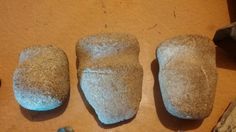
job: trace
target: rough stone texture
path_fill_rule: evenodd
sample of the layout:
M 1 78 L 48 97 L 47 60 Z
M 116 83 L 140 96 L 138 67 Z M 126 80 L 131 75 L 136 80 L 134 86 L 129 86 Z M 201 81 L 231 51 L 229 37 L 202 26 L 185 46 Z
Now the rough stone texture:
M 44 111 L 53 109 L 63 104 L 64 101 L 67 97 L 69 93 L 69 70 L 67 57 L 65 53 L 61 49 L 50 46 L 34 46 L 24 49 L 21 53 L 19 59 L 19 64 L 14 73 L 13 80 L 13 84 L 15 97 L 19 104 L 23 107 L 30 110 L 40 111 Z
M 220 47 L 230 54 L 236 56 L 236 22 L 233 23 L 222 28 L 216 31 L 213 41 L 214 41 L 216 45 Z
M 213 130 L 213 132 L 236 132 L 236 99 L 232 102 L 231 103 L 225 112 L 222 116 L 216 127 Z
M 125 34 L 115 33 L 103 33 L 89 36 L 84 38 L 80 40 L 76 47 L 77 55 L 79 62 L 78 72 L 78 76 L 80 81 L 80 86 L 86 98 L 89 103 L 94 109 L 100 121 L 105 124 L 111 124 L 115 123 L 132 118 L 136 114 L 138 110 L 139 104 L 141 100 L 142 86 L 143 71 L 138 59 L 139 51 L 139 45 L 137 39 L 133 36 Z
M 215 93 L 217 78 L 216 66 L 215 57 L 215 48 L 213 42 L 208 38 L 196 35 L 187 35 L 183 36 L 178 36 L 168 40 L 162 42 L 160 46 L 157 50 L 157 56 L 159 63 L 159 78 L 160 88 L 165 107 L 170 114 L 179 118 L 186 119 L 202 119 L 208 116 L 211 112 L 213 105 Z

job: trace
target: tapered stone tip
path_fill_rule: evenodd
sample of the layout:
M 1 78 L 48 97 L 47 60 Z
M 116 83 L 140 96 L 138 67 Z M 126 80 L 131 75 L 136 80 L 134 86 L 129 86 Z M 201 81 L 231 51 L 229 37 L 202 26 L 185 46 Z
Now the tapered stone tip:
M 17 101 L 21 106 L 25 108 L 30 110 L 41 111 L 45 111 L 53 109 L 61 106 L 67 97 L 69 93 L 69 73 L 68 60 L 66 55 L 61 49 L 50 46 L 34 46 L 24 49 L 21 53 L 19 59 L 19 64 L 16 69 L 13 76 L 13 82 L 14 94 Z

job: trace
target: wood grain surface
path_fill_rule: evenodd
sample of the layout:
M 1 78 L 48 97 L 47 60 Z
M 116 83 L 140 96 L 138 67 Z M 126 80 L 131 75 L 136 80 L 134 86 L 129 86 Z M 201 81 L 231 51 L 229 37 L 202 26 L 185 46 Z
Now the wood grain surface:
M 217 53 L 216 56 L 218 75 L 218 80 L 216 96 L 212 113 L 209 117 L 202 121 L 179 120 L 169 115 L 164 108 L 160 93 L 157 76 L 158 72 L 158 65 L 155 59 L 155 50 L 161 41 L 176 35 L 185 34 L 200 34 L 213 38 L 216 29 L 228 24 L 235 18 L 234 9 L 230 1 L 222 0 L 118 0 L 0 0 L 0 76 L 2 83 L 0 90 L 0 132 L 55 132 L 59 127 L 69 126 L 73 127 L 76 132 L 89 132 L 112 131 L 121 132 L 125 131 L 146 132 L 164 132 L 181 130 L 201 132 L 209 132 L 214 126 L 231 100 L 236 97 L 236 60 L 226 54 L 223 50 L 216 48 Z M 144 70 L 142 99 L 138 113 L 135 118 L 129 121 L 110 126 L 103 126 L 98 122 L 94 113 L 87 105 L 77 86 L 75 44 L 82 36 L 100 32 L 125 32 L 135 35 L 139 40 L 141 49 L 139 58 Z M 18 56 L 23 48 L 37 44 L 52 44 L 63 49 L 68 56 L 70 65 L 70 97 L 67 104 L 53 111 L 45 112 L 36 112 L 28 111 L 20 107 L 14 98 L 12 83 L 12 74 L 18 63 Z

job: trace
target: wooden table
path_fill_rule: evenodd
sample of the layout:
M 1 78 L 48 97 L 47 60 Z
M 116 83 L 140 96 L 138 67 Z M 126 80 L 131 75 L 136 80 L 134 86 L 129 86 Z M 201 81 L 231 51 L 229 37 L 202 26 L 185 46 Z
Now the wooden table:
M 0 132 L 29 132 L 34 131 L 41 132 L 55 132 L 59 127 L 70 126 L 74 128 L 76 132 L 97 131 L 135 131 L 160 132 L 182 130 L 206 132 L 211 130 L 231 100 L 236 97 L 236 60 L 227 55 L 224 51 L 218 48 L 216 57 L 218 74 L 218 80 L 216 96 L 213 110 L 210 116 L 202 121 L 185 121 L 177 119 L 169 115 L 165 110 L 160 94 L 157 78 L 157 65 L 155 59 L 155 50 L 161 41 L 176 35 L 185 34 L 201 34 L 212 38 L 216 30 L 221 27 L 230 23 L 228 5 L 226 0 L 123 0 L 0 0 L 0 77 L 2 80 L 2 85 L 0 89 Z M 141 49 L 140 56 L 140 61 L 143 67 L 144 71 L 142 99 L 138 113 L 135 118 L 131 121 L 108 127 L 101 126 L 96 120 L 96 116 L 86 106 L 77 87 L 76 66 L 75 44 L 82 36 L 99 32 L 126 32 L 135 35 L 139 40 Z M 63 49 L 67 53 L 70 64 L 70 78 L 71 92 L 68 104 L 54 111 L 44 112 L 29 112 L 19 107 L 14 97 L 12 85 L 12 74 L 18 63 L 18 56 L 22 49 L 35 44 L 52 44 Z

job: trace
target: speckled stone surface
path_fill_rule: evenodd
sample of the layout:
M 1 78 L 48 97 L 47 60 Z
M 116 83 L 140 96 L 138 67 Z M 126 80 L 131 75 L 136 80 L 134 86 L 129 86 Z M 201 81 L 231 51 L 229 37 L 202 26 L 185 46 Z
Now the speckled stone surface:
M 143 70 L 140 64 L 138 59 L 139 53 L 139 45 L 137 40 L 134 36 L 125 34 L 115 33 L 103 33 L 89 36 L 82 38 L 78 43 L 76 47 L 77 55 L 78 61 L 79 59 L 78 75 L 80 82 L 80 86 L 86 98 L 89 103 L 94 109 L 100 121 L 105 124 L 113 124 L 125 120 L 132 118 L 136 114 L 138 110 L 141 99 L 142 91 L 142 86 Z
M 30 110 L 40 111 L 44 111 L 53 109 L 61 106 L 67 97 L 69 93 L 69 73 L 68 60 L 66 55 L 61 49 L 50 46 L 33 46 L 23 50 L 20 55 L 19 60 L 19 64 L 16 69 L 13 76 L 13 84 L 15 97 L 18 103 L 23 107 Z
M 236 132 L 236 99 L 233 101 L 232 101 L 228 107 L 225 112 L 222 116 L 215 128 L 214 127 L 213 132 Z
M 161 43 L 161 44 L 157 50 L 157 56 L 159 63 L 159 78 L 160 88 L 165 107 L 169 113 L 179 118 L 186 119 L 202 119 L 206 117 L 211 113 L 215 96 L 216 85 L 217 81 L 217 76 L 215 54 L 215 50 L 214 43 L 209 39 L 205 37 L 197 35 L 184 35 L 182 36 L 178 36 L 167 40 Z

